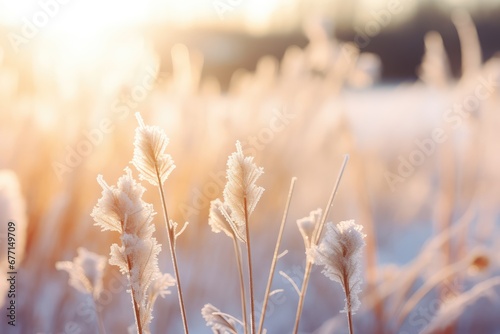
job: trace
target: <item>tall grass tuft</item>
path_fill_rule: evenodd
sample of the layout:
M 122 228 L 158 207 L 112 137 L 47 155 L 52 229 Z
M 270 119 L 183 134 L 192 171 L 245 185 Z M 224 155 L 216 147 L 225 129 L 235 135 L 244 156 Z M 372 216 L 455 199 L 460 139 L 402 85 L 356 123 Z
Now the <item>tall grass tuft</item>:
M 213 232 L 216 233 L 224 232 L 227 236 L 231 238 L 233 242 L 239 277 L 240 287 L 240 293 L 244 333 L 247 333 L 248 328 L 246 303 L 245 286 L 244 282 L 242 260 L 240 247 L 238 243 L 238 238 L 235 232 L 236 227 L 232 221 L 231 216 L 231 210 L 227 204 L 223 203 L 219 198 L 211 202 L 209 217 L 209 224 Z
M 171 281 L 168 277 L 162 276 L 158 267 L 158 257 L 161 247 L 152 235 L 155 230 L 152 220 L 155 213 L 151 204 L 144 202 L 142 198 L 145 188 L 133 178 L 131 170 L 127 167 L 124 175 L 120 177 L 116 186 L 109 186 L 104 180 L 102 175 L 98 175 L 98 181 L 102 188 L 102 196 L 98 201 L 91 214 L 96 223 L 103 231 L 108 230 L 120 233 L 122 245 L 112 244 L 109 263 L 118 266 L 122 274 L 126 275 L 128 279 L 138 334 L 149 333 L 149 325 L 152 319 L 153 304 L 151 302 L 154 294 L 166 295 L 162 290 L 168 288 L 168 284 L 159 284 L 160 291 L 151 291 L 150 286 L 158 279 Z
M 315 212 L 311 212 L 310 216 L 302 222 L 298 222 L 299 229 L 304 237 L 305 234 L 306 252 L 312 247 L 318 244 L 321 235 L 336 194 L 338 190 L 344 171 L 349 159 L 349 155 L 345 155 L 343 162 L 329 198 L 323 215 L 321 217 L 321 210 Z M 300 322 L 302 311 L 312 267 L 313 263 L 308 255 L 306 258 L 306 266 L 302 282 L 302 286 L 300 291 L 294 326 L 293 333 L 297 334 Z M 311 220 L 308 223 L 307 219 Z
M 251 253 L 251 246 L 249 230 L 249 216 L 254 210 L 265 188 L 255 185 L 256 180 L 263 174 L 263 169 L 256 166 L 253 162 L 253 157 L 245 157 L 242 150 L 241 144 L 237 140 L 236 145 L 236 151 L 229 156 L 227 162 L 227 173 L 226 171 L 227 182 L 223 191 L 224 203 L 219 199 L 212 201 L 210 210 L 209 223 L 213 231 L 217 233 L 222 231 L 227 235 L 233 239 L 235 252 L 239 273 L 241 295 L 244 333 L 247 333 L 247 320 L 245 288 L 244 284 L 241 254 L 238 240 L 246 245 L 249 283 L 250 315 L 250 332 L 255 334 L 255 317 L 254 288 Z
M 133 164 L 140 173 L 140 178 L 147 181 L 158 188 L 162 205 L 164 218 L 169 242 L 170 252 L 177 284 L 178 297 L 185 334 L 189 333 L 187 320 L 176 253 L 175 246 L 176 239 L 184 230 L 187 224 L 177 233 L 177 223 L 169 219 L 163 185 L 166 180 L 175 167 L 174 163 L 170 155 L 165 153 L 166 148 L 169 142 L 168 138 L 162 129 L 156 126 L 146 126 L 139 112 L 135 114 L 139 124 L 135 134 Z
M 224 201 L 231 210 L 230 217 L 247 248 L 247 257 L 249 281 L 250 315 L 250 322 L 251 334 L 255 333 L 255 316 L 254 293 L 254 287 L 251 252 L 251 245 L 249 229 L 249 216 L 254 210 L 265 188 L 255 185 L 256 180 L 263 174 L 263 168 L 256 166 L 253 162 L 253 157 L 246 157 L 244 156 L 240 142 L 236 142 L 236 151 L 229 156 L 227 163 L 227 182 L 223 192 Z
M 279 251 L 289 208 L 296 181 L 297 180 L 294 176 L 291 181 L 287 200 L 284 211 L 283 216 L 278 235 L 275 247 L 275 249 L 271 265 L 266 288 L 263 301 L 262 308 L 262 313 L 259 322 L 257 333 L 259 334 L 263 333 L 263 327 L 265 319 L 267 306 L 269 298 L 271 295 L 271 287 L 276 266 L 278 260 L 282 255 L 279 254 Z M 285 252 L 280 254 L 286 254 L 287 250 Z
M 363 239 L 367 236 L 362 232 L 362 226 L 357 224 L 352 220 L 348 221 L 343 221 L 336 225 L 330 223 L 326 225 L 327 228 L 324 236 L 320 244 L 309 249 L 308 254 L 311 258 L 314 264 L 324 266 L 323 272 L 328 278 L 341 284 L 346 296 L 345 302 L 346 302 L 343 312 L 347 313 L 348 320 L 349 332 L 353 334 L 352 314 L 359 309 L 360 303 L 358 295 L 361 291 L 361 261 L 362 251 L 365 244 Z

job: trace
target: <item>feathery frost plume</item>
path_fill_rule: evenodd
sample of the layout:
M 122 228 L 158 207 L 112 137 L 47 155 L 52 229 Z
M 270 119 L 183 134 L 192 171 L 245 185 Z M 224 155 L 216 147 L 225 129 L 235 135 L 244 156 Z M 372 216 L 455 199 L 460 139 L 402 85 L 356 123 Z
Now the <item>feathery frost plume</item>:
M 235 234 L 239 240 L 244 240 L 245 230 L 243 225 L 235 225 L 231 217 L 231 213 L 232 211 L 230 207 L 219 199 L 211 201 L 209 216 L 209 225 L 211 226 L 211 230 L 216 233 L 224 232 L 228 236 L 233 238 Z
M 211 327 L 214 334 L 238 334 L 235 326 L 235 321 L 229 317 L 221 313 L 219 309 L 214 306 L 210 304 L 206 304 L 202 309 L 201 313 L 207 324 L 207 326 Z
M 227 162 L 227 182 L 223 192 L 224 201 L 231 210 L 230 215 L 232 220 L 237 227 L 237 233 L 236 234 L 241 241 L 246 242 L 246 236 L 241 235 L 245 232 L 245 200 L 246 198 L 247 212 L 248 217 L 253 212 L 265 188 L 255 185 L 256 180 L 263 174 L 263 168 L 256 166 L 253 162 L 253 157 L 245 157 L 242 150 L 241 144 L 237 140 L 236 145 L 237 151 L 230 155 Z
M 98 181 L 103 188 L 102 196 L 98 201 L 91 215 L 103 231 L 110 230 L 120 232 L 122 245 L 112 244 L 111 251 L 110 264 L 118 266 L 122 274 L 128 276 L 135 312 L 143 332 L 149 333 L 148 327 L 152 317 L 152 305 L 148 304 L 148 290 L 154 281 L 162 278 L 158 266 L 158 255 L 162 247 L 152 235 L 155 230 L 152 220 L 155 213 L 152 206 L 141 199 L 145 190 L 143 186 L 135 181 L 129 168 L 125 168 L 126 174 L 119 178 L 116 186 L 109 186 L 99 174 Z
M 167 289 L 175 285 L 175 279 L 169 274 L 163 274 L 158 277 L 150 286 L 148 291 L 148 295 L 152 302 L 153 304 L 156 299 L 159 296 L 163 298 L 167 295 L 172 293 Z
M 297 220 L 297 224 L 300 232 L 304 240 L 306 250 L 308 250 L 311 246 L 313 236 L 316 228 L 320 223 L 322 215 L 322 209 L 319 208 L 310 212 L 309 216 L 302 218 Z
M 339 222 L 336 226 L 332 223 L 327 223 L 325 234 L 320 244 L 311 248 L 307 253 L 315 264 L 324 266 L 323 274 L 332 280 L 339 282 L 342 286 L 346 295 L 346 304 L 343 312 L 354 312 L 359 309 L 360 303 L 357 293 L 361 292 L 361 256 L 362 250 L 365 245 L 365 241 L 363 240 L 366 236 L 362 231 L 362 226 L 355 223 L 353 220 Z
M 160 274 L 150 285 L 147 292 L 146 313 L 145 311 L 144 317 L 152 315 L 154 305 L 158 297 L 164 298 L 172 292 L 167 289 L 175 285 L 175 280 L 172 275 L 168 274 Z M 143 321 L 147 321 L 146 317 Z
M 97 301 L 103 288 L 103 272 L 106 265 L 106 257 L 99 255 L 84 248 L 82 247 L 77 248 L 78 256 L 73 259 L 73 261 L 62 261 L 56 262 L 56 270 L 63 270 L 69 273 L 69 284 L 76 289 L 81 292 L 90 294 Z
M 146 180 L 154 186 L 159 186 L 158 179 L 158 174 L 162 185 L 175 167 L 173 160 L 170 155 L 165 153 L 166 148 L 169 142 L 168 138 L 163 130 L 157 126 L 151 126 L 145 125 L 140 113 L 136 112 L 136 117 L 140 125 L 136 130 L 134 144 L 134 153 L 132 163 L 140 173 L 140 180 Z

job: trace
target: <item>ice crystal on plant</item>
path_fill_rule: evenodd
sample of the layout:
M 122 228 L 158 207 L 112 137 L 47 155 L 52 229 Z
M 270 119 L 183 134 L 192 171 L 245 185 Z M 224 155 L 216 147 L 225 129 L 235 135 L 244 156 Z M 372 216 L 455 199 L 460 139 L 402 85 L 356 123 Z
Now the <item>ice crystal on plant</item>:
M 320 244 L 311 248 L 308 253 L 315 264 L 324 266 L 323 272 L 328 278 L 341 284 L 346 294 L 346 304 L 343 312 L 351 311 L 354 313 L 360 306 L 358 295 L 361 291 L 361 256 L 362 250 L 365 245 L 364 239 L 366 236 L 362 231 L 362 226 L 357 224 L 352 220 L 339 222 L 336 226 L 332 223 L 327 223 L 325 234 Z
M 210 326 L 215 334 L 238 334 L 236 329 L 234 320 L 225 315 L 221 314 L 220 310 L 214 306 L 210 304 L 206 304 L 202 309 L 201 313 L 207 324 L 207 326 Z
M 238 226 L 238 230 L 244 231 L 245 217 L 245 201 L 246 203 L 246 213 L 249 217 L 254 210 L 265 188 L 255 185 L 256 180 L 263 174 L 263 167 L 257 167 L 253 161 L 253 157 L 245 157 L 240 143 L 236 141 L 236 151 L 229 156 L 227 163 L 227 182 L 223 193 L 224 201 L 231 210 L 230 216 L 233 222 Z M 246 242 L 246 237 L 241 236 L 242 241 Z
M 235 234 L 237 238 L 243 241 L 244 240 L 245 232 L 244 226 L 235 224 L 230 216 L 232 211 L 230 207 L 219 199 L 216 199 L 211 202 L 209 217 L 209 224 L 213 232 L 216 233 L 224 232 L 228 236 L 233 238 Z
M 133 297 L 134 307 L 139 309 L 141 325 L 145 333 L 149 332 L 148 326 L 152 318 L 152 306 L 151 302 L 152 296 L 147 293 L 155 293 L 154 300 L 158 294 L 164 296 L 166 292 L 150 290 L 151 285 L 159 279 L 165 280 L 168 278 L 161 275 L 158 266 L 158 255 L 162 247 L 152 235 L 155 230 L 152 220 L 155 213 L 151 204 L 144 202 L 141 197 L 146 189 L 132 177 L 131 169 L 126 168 L 126 173 L 118 179 L 117 186 L 109 186 L 100 175 L 97 179 L 103 188 L 102 196 L 93 210 L 92 215 L 97 225 L 103 230 L 112 230 L 121 233 L 121 245 L 113 244 L 111 247 L 109 264 L 118 266 L 122 274 L 127 275 L 129 282 L 129 287 Z
M 302 218 L 297 220 L 297 224 L 300 232 L 304 240 L 304 245 L 305 243 L 306 250 L 310 248 L 314 232 L 316 228 L 319 224 L 321 219 L 322 213 L 322 209 L 317 209 L 310 212 L 309 216 Z
M 155 186 L 159 186 L 158 177 L 160 178 L 160 184 L 163 184 L 175 167 L 173 160 L 170 155 L 165 153 L 166 148 L 169 142 L 168 138 L 163 130 L 157 126 L 151 126 L 145 125 L 142 118 L 139 113 L 135 113 L 140 126 L 136 129 L 134 145 L 134 154 L 132 162 L 140 173 L 140 179 L 145 180 Z

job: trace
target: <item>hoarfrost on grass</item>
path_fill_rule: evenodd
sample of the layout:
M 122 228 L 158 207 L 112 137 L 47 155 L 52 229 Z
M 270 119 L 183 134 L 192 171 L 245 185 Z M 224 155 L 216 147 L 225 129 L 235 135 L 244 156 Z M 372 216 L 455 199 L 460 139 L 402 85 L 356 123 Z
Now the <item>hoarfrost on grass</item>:
M 171 277 L 161 275 L 158 266 L 158 258 L 161 248 L 156 239 L 152 237 L 155 228 L 152 222 L 154 213 L 152 205 L 143 201 L 142 196 L 145 190 L 140 183 L 136 182 L 130 169 L 126 168 L 123 176 L 118 179 L 117 186 L 109 186 L 100 175 L 97 179 L 103 188 L 102 195 L 91 213 L 96 223 L 103 231 L 107 230 L 118 231 L 121 235 L 121 245 L 115 244 L 111 245 L 109 264 L 118 266 L 122 274 L 127 275 L 129 282 L 129 286 L 133 299 L 134 308 L 139 314 L 141 326 L 145 333 L 149 333 L 149 324 L 152 319 L 153 306 L 151 301 L 159 295 L 166 295 L 165 289 L 172 285 Z M 149 288 L 159 279 L 163 281 L 158 287 L 159 291 Z
M 227 182 L 223 192 L 224 202 L 230 209 L 230 216 L 236 227 L 236 234 L 242 242 L 246 242 L 245 227 L 246 220 L 245 213 L 245 203 L 246 205 L 246 215 L 250 216 L 254 210 L 265 188 L 255 185 L 256 180 L 263 174 L 263 167 L 257 167 L 253 161 L 253 157 L 246 157 L 244 156 L 240 142 L 236 142 L 236 151 L 229 156 L 227 163 Z
M 135 113 L 140 126 L 136 129 L 134 145 L 134 154 L 132 162 L 140 173 L 140 179 L 148 181 L 154 186 L 158 186 L 164 183 L 170 174 L 175 168 L 174 162 L 171 156 L 165 153 L 166 148 L 169 142 L 168 138 L 163 130 L 157 126 L 153 126 L 145 125 L 143 120 L 139 113 Z M 158 176 L 161 180 L 159 185 Z
M 361 291 L 362 278 L 361 267 L 361 262 L 362 250 L 365 244 L 364 238 L 367 236 L 362 232 L 362 226 L 357 224 L 352 220 L 339 222 L 336 226 L 332 223 L 327 223 L 325 234 L 321 242 L 318 246 L 313 246 L 307 253 L 315 264 L 324 266 L 323 272 L 328 278 L 341 284 L 346 294 L 345 307 L 342 312 L 357 311 L 360 305 L 358 295 Z

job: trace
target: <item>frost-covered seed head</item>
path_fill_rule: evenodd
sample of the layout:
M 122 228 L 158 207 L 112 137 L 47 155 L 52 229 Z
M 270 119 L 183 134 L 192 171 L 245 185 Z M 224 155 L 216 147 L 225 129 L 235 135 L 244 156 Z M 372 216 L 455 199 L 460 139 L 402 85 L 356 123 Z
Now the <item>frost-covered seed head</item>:
M 201 313 L 207 324 L 207 326 L 211 327 L 214 333 L 228 334 L 238 334 L 236 329 L 234 320 L 231 319 L 221 314 L 219 309 L 214 306 L 210 304 L 206 304 L 202 309 Z
M 91 214 L 97 226 L 101 227 L 103 231 L 108 230 L 115 231 L 126 234 L 133 234 L 146 239 L 151 237 L 154 231 L 154 227 L 151 223 L 155 213 L 151 204 L 146 203 L 142 200 L 142 196 L 145 190 L 143 186 L 135 181 L 129 168 L 125 168 L 125 174 L 118 179 L 117 186 L 109 186 L 99 174 L 98 181 L 103 189 L 102 196 L 98 201 Z
M 130 289 L 134 298 L 135 305 L 139 310 L 141 326 L 145 334 L 149 332 L 149 325 L 152 318 L 153 302 L 158 294 L 165 295 L 167 290 L 156 291 L 149 288 L 159 279 L 163 279 L 163 288 L 167 288 L 166 277 L 162 277 L 158 267 L 158 255 L 161 250 L 161 246 L 152 236 L 155 228 L 152 222 L 154 214 L 152 205 L 143 201 L 142 196 L 145 190 L 132 176 L 131 170 L 127 168 L 126 174 L 119 178 L 116 186 L 109 186 L 100 175 L 97 179 L 103 188 L 102 196 L 98 201 L 92 212 L 92 216 L 98 225 L 104 230 L 118 231 L 121 235 L 121 245 L 113 244 L 111 248 L 109 263 L 118 266 L 121 272 L 128 277 Z M 155 292 L 156 296 L 148 295 Z
M 163 130 L 157 126 L 151 126 L 145 125 L 140 113 L 136 113 L 139 125 L 135 133 L 133 164 L 139 172 L 141 180 L 145 180 L 155 186 L 159 186 L 158 179 L 159 176 L 161 184 L 163 184 L 175 167 L 174 162 L 170 155 L 165 153 L 166 148 L 169 142 L 168 138 Z
M 317 209 L 310 212 L 309 216 L 297 220 L 297 224 L 300 232 L 304 240 L 306 250 L 310 248 L 315 229 L 319 224 L 321 219 L 322 213 L 322 209 Z
M 90 251 L 80 246 L 77 251 L 79 255 L 72 260 L 74 261 L 61 261 L 56 263 L 56 269 L 67 271 L 70 276 L 69 284 L 80 292 L 89 293 L 96 300 L 98 299 L 103 287 L 103 272 L 106 265 L 106 258 Z
M 231 217 L 231 213 L 232 211 L 230 207 L 219 199 L 216 199 L 211 202 L 209 217 L 209 224 L 213 232 L 216 233 L 224 232 L 228 237 L 234 238 L 234 236 L 241 241 L 245 243 L 245 230 L 244 226 L 235 224 Z
M 227 163 L 227 182 L 223 192 L 224 201 L 231 210 L 231 217 L 233 222 L 238 226 L 245 226 L 245 199 L 246 201 L 246 207 L 248 217 L 253 212 L 265 188 L 255 185 L 256 180 L 263 174 L 263 167 L 257 167 L 253 161 L 253 157 L 246 157 L 244 156 L 240 142 L 236 142 L 236 151 L 229 156 Z
M 360 304 L 358 295 L 361 291 L 361 262 L 362 250 L 365 245 L 364 239 L 366 236 L 362 231 L 362 226 L 357 224 L 353 220 L 340 222 L 336 226 L 332 223 L 327 223 L 325 234 L 321 242 L 318 246 L 314 246 L 308 251 L 308 255 L 316 265 L 324 265 L 323 274 L 332 280 L 340 283 L 346 293 L 346 304 L 343 312 L 351 311 L 353 313 L 359 308 Z

